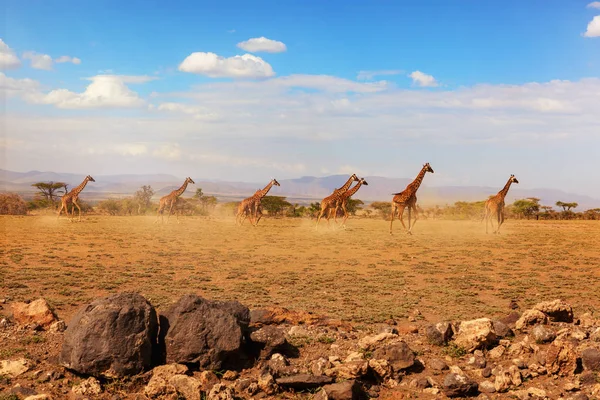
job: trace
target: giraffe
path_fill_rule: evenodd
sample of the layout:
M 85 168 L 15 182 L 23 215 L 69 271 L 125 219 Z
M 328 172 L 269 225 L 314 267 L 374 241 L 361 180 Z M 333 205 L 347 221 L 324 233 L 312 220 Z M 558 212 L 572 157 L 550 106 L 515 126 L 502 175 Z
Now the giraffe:
M 359 182 L 360 181 L 356 174 L 352 174 L 347 181 L 343 186 L 339 188 L 334 190 L 332 194 L 325 198 L 321 202 L 320 211 L 318 216 L 316 225 L 315 229 L 317 229 L 321 218 L 333 207 L 335 208 L 335 213 L 337 214 L 338 207 L 342 204 L 338 204 L 342 194 L 349 189 L 353 181 Z M 326 218 L 327 218 L 327 223 L 329 227 L 329 224 L 331 215 L 329 212 Z
M 174 190 L 167 195 L 162 197 L 159 201 L 159 205 L 157 213 L 157 218 L 154 223 L 158 223 L 159 215 L 161 216 L 161 222 L 164 222 L 164 217 L 163 213 L 164 209 L 168 206 L 169 208 L 167 220 L 167 224 L 172 212 L 173 208 L 178 199 L 185 191 L 187 187 L 188 183 L 195 184 L 195 182 L 189 177 L 187 177 L 184 182 L 182 186 L 178 189 Z M 176 215 L 177 220 L 179 224 L 178 214 Z
M 404 228 L 406 227 L 403 221 L 403 213 L 405 208 L 408 207 L 408 234 L 412 234 L 412 229 L 418 218 L 418 212 L 416 206 L 417 198 L 416 193 L 420 186 L 426 173 L 429 172 L 434 173 L 434 172 L 429 163 L 423 165 L 421 170 L 417 176 L 402 192 L 393 194 L 390 224 L 390 234 L 392 234 L 392 226 L 395 214 L 398 212 L 399 218 Z M 411 226 L 411 211 L 413 211 L 415 215 L 414 221 Z
M 81 221 L 81 209 L 77 201 L 79 195 L 83 190 L 89 181 L 95 182 L 94 178 L 89 175 L 85 177 L 85 178 L 81 184 L 74 188 L 69 192 L 67 192 L 67 187 L 65 184 L 65 193 L 61 199 L 61 207 L 57 217 L 57 221 L 60 217 L 61 213 L 64 207 L 67 217 L 69 214 L 68 209 L 68 205 L 72 203 L 72 211 L 70 221 L 72 221 L 74 216 L 74 210 L 76 206 L 79 211 L 78 221 Z
M 241 226 L 247 217 L 249 216 L 252 225 L 256 227 L 262 216 L 261 199 L 264 198 L 273 186 L 280 186 L 279 182 L 275 179 L 272 179 L 262 190 L 258 190 L 250 197 L 245 199 L 239 204 L 236 216 L 236 224 Z M 254 223 L 252 218 L 254 214 Z
M 342 222 L 342 226 L 344 229 L 346 228 L 345 223 L 348 218 L 347 205 L 348 201 L 358 190 L 362 185 L 369 185 L 364 178 L 360 178 L 360 179 L 356 185 L 343 193 L 340 197 L 339 202 L 335 209 L 336 210 L 341 206 L 344 214 L 344 218 Z M 334 218 L 334 222 L 336 222 L 337 216 L 337 211 L 331 210 L 330 208 L 330 213 L 335 212 Z
M 512 173 L 504 187 L 494 196 L 490 197 L 485 203 L 485 213 L 484 218 L 486 221 L 486 235 L 488 232 L 488 220 L 493 228 L 493 217 L 497 217 L 497 229 L 492 233 L 496 234 L 499 233 L 500 226 L 504 223 L 504 208 L 505 204 L 504 200 L 507 194 L 512 183 L 519 183 L 515 176 Z

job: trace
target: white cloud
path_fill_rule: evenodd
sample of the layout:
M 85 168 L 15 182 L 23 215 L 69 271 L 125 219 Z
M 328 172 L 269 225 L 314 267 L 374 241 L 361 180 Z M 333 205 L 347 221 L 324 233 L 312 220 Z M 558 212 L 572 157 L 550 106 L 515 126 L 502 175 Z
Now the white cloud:
M 212 164 L 218 164 L 227 166 L 248 167 L 257 167 L 294 173 L 301 173 L 306 170 L 306 166 L 302 163 L 297 163 L 277 162 L 266 160 L 262 158 L 256 158 L 241 156 L 232 156 L 224 154 L 207 153 L 203 154 L 193 154 L 188 157 L 194 161 L 199 161 Z
M 0 38 L 0 69 L 4 70 L 15 69 L 21 67 L 21 63 L 13 50 Z
M 368 71 L 359 71 L 359 72 L 356 79 L 359 80 L 372 80 L 377 76 L 385 76 L 396 75 L 404 73 L 404 71 L 402 70 L 375 70 L 371 71 L 367 70 Z
M 179 66 L 180 71 L 200 74 L 215 78 L 220 77 L 247 78 L 262 78 L 275 76 L 275 74 L 272 68 L 269 64 L 259 57 L 248 54 L 226 58 L 213 53 L 200 52 L 196 52 L 189 55 Z
M 138 143 L 124 143 L 115 146 L 115 150 L 118 154 L 126 156 L 135 156 L 144 155 L 149 151 L 146 145 Z
M 600 37 L 600 16 L 595 16 L 589 24 L 588 24 L 586 32 L 584 34 L 585 37 Z
M 4 73 L 0 72 L 0 93 L 9 95 L 16 94 L 21 94 L 30 92 L 35 91 L 40 87 L 39 82 L 28 78 L 22 79 L 18 79 L 7 77 Z
M 600 9 L 600 1 L 596 1 L 589 3 L 587 6 L 587 8 L 593 8 Z
M 242 49 L 246 51 L 254 53 L 259 52 L 276 53 L 285 52 L 287 49 L 286 45 L 283 42 L 270 39 L 263 37 L 257 38 L 252 38 L 246 41 L 241 42 L 237 44 L 237 47 Z
M 237 31 L 234 29 L 230 29 L 232 30 L 227 30 L 227 33 L 234 33 Z
M 196 119 L 207 120 L 207 121 L 214 120 L 218 120 L 218 115 L 212 112 L 205 107 L 195 106 L 172 102 L 158 104 L 157 111 L 167 111 L 187 114 L 192 116 Z
M 152 154 L 157 157 L 167 160 L 177 160 L 181 158 L 182 153 L 179 144 L 175 143 L 168 143 L 162 145 L 154 150 Z
M 76 57 L 66 56 L 62 56 L 57 58 L 54 60 L 56 63 L 67 63 L 69 62 L 78 65 L 82 62 L 81 61 L 80 59 Z
M 73 92 L 66 89 L 61 89 L 53 90 L 46 94 L 39 93 L 31 99 L 33 102 L 43 104 L 52 104 L 59 108 L 71 109 L 86 108 L 121 108 L 140 107 L 146 102 L 140 98 L 137 93 L 129 89 L 125 84 L 128 83 L 143 83 L 155 78 L 143 76 L 138 77 L 134 76 L 102 75 L 98 75 L 87 79 L 92 82 L 83 93 L 79 93 Z
M 53 65 L 53 61 L 51 57 L 46 54 L 42 54 L 31 51 L 23 52 L 23 58 L 30 60 L 31 67 L 35 69 L 48 70 L 52 70 Z
M 417 70 L 413 72 L 409 75 L 412 79 L 414 84 L 423 87 L 437 87 L 438 85 L 437 81 L 435 79 L 432 75 L 429 75 Z

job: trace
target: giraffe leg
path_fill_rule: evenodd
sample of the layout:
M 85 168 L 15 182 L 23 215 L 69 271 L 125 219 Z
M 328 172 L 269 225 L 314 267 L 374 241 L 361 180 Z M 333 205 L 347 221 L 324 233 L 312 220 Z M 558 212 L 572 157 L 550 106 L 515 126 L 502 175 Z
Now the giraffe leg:
M 497 232 L 500 233 L 499 231 L 500 227 L 504 222 L 505 216 L 504 217 L 504 212 L 502 209 L 499 214 L 499 223 L 498 227 Z
M 335 225 L 337 226 L 338 222 L 337 224 L 337 216 L 339 208 L 339 206 L 337 203 L 333 212 L 334 220 Z M 330 214 L 331 216 L 331 213 Z
M 167 223 L 169 222 L 170 216 L 171 216 L 175 201 L 174 203 L 174 201 L 170 201 L 170 205 L 167 218 Z M 163 214 L 163 218 L 164 220 L 164 216 Z
M 256 225 L 258 225 L 258 223 L 262 217 L 263 216 L 262 209 L 260 206 L 257 209 L 257 216 Z
M 410 206 L 408 206 L 408 229 L 407 233 L 410 235 L 412 235 L 412 231 L 410 230 L 412 229 L 411 222 L 411 217 L 412 207 Z
M 405 224 L 403 220 L 403 214 L 406 206 L 404 205 L 402 205 L 398 207 L 398 217 L 400 221 L 401 222 L 404 229 L 407 229 Z
M 394 202 L 393 204 L 392 202 L 391 213 L 390 221 L 390 225 L 389 232 L 391 236 L 392 234 L 392 227 L 394 218 L 397 211 L 397 207 Z
M 61 202 L 61 208 L 59 210 L 58 217 L 57 215 L 57 220 L 58 220 L 64 207 L 64 203 Z M 68 209 L 66 211 L 68 214 Z
M 322 217 L 325 213 L 328 210 L 325 208 L 321 208 L 321 209 L 317 218 L 316 226 L 315 229 L 318 230 L 319 223 Z
M 74 217 L 74 212 L 75 206 L 77 207 L 78 211 L 78 222 L 82 221 L 81 220 L 81 209 L 79 205 L 76 200 L 73 200 L 72 216 Z
M 157 212 L 157 217 L 154 223 L 158 223 L 159 219 L 159 216 L 162 214 L 164 206 L 164 202 L 163 201 L 159 201 L 159 204 Z
M 342 208 L 344 216 L 342 223 L 342 227 L 345 229 L 346 229 L 346 225 L 345 224 L 348 218 L 348 212 L 346 208 L 346 203 L 342 203 Z
M 413 208 L 414 216 L 414 221 L 412 222 L 412 226 L 411 228 L 410 225 L 410 209 L 413 207 L 409 208 L 409 233 L 412 234 L 412 228 L 414 228 L 415 225 L 418 218 L 418 211 L 416 207 Z

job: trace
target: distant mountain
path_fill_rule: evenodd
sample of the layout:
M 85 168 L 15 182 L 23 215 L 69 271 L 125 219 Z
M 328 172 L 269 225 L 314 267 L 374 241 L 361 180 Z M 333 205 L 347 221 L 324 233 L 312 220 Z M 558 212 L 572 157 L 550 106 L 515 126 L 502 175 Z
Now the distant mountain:
M 156 199 L 179 187 L 185 179 L 166 174 L 129 175 L 103 175 L 93 176 L 97 180 L 87 187 L 83 197 L 90 200 L 97 200 L 109 197 L 123 197 L 130 196 L 143 185 L 151 185 L 156 192 Z M 279 180 L 281 187 L 274 187 L 269 194 L 287 196 L 289 201 L 304 204 L 320 200 L 345 183 L 349 175 L 333 175 L 324 177 L 305 176 L 294 179 Z M 426 179 L 417 193 L 420 205 L 445 205 L 460 201 L 470 201 L 485 200 L 490 195 L 497 193 L 500 188 L 494 187 L 464 186 L 428 186 Z M 0 170 L 0 191 L 10 191 L 19 193 L 26 197 L 32 197 L 36 191 L 30 184 L 41 181 L 64 181 L 71 187 L 78 185 L 85 176 L 78 174 L 32 171 L 23 173 L 4 170 Z M 234 201 L 249 196 L 268 182 L 233 182 L 214 180 L 195 179 L 196 185 L 190 185 L 185 196 L 191 196 L 197 188 L 202 188 L 204 193 L 217 196 L 220 201 Z M 514 184 L 507 197 L 507 203 L 520 198 L 535 197 L 540 198 L 543 205 L 554 205 L 558 200 L 579 203 L 578 210 L 600 207 L 600 200 L 588 196 L 569 193 L 560 190 L 544 188 L 534 189 L 522 189 Z M 390 178 L 375 176 L 365 177 L 369 185 L 361 188 L 355 197 L 367 202 L 378 201 L 390 201 L 393 193 L 401 191 L 411 182 L 412 178 Z

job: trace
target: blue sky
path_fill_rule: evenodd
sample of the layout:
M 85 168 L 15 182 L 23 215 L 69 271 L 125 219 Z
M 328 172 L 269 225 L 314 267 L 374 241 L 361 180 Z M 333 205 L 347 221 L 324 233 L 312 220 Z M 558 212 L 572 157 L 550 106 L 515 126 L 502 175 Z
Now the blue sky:
M 525 188 L 552 187 L 600 197 L 600 185 L 589 185 L 589 178 L 600 179 L 597 158 L 600 141 L 600 3 L 587 1 L 379 1 L 375 2 L 319 1 L 203 2 L 101 1 L 96 3 L 76 1 L 46 2 L 4 1 L 7 18 L 0 29 L 2 66 L 0 87 L 7 101 L 3 124 L 4 168 L 22 171 L 33 169 L 88 173 L 133 173 L 158 172 L 232 180 L 260 181 L 276 176 L 281 178 L 351 172 L 400 177 L 414 176 L 422 163 L 429 161 L 437 172 L 430 185 L 501 185 L 512 172 Z

